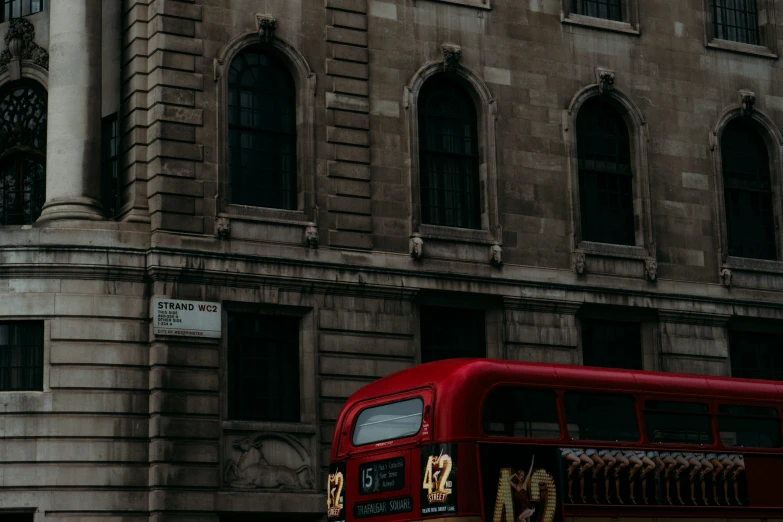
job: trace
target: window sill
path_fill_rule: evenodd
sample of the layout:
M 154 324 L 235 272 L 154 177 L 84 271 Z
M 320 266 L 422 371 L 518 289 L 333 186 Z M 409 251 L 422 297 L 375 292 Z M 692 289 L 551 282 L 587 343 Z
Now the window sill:
M 582 253 L 592 255 L 629 259 L 647 260 L 651 257 L 645 248 L 636 246 L 610 244 L 586 241 L 581 241 L 578 246 L 575 253 Z
M 459 5 L 461 6 L 472 7 L 480 9 L 489 10 L 491 9 L 490 0 L 435 0 L 441 3 L 446 3 Z
M 634 36 L 640 36 L 640 31 L 633 24 L 626 22 L 621 22 L 571 13 L 562 17 L 562 23 L 593 28 L 595 29 L 604 30 L 626 34 Z
M 722 269 L 724 269 L 770 273 L 779 274 L 783 274 L 783 262 L 775 260 L 767 260 L 747 258 L 735 257 L 729 256 L 726 261 L 722 264 Z
M 779 56 L 767 47 L 748 44 L 726 40 L 714 39 L 705 44 L 708 48 L 722 50 L 739 53 L 746 54 L 772 59 L 777 59 Z
M 499 241 L 488 230 L 474 229 L 467 229 L 434 225 L 422 224 L 418 227 L 418 234 L 424 239 L 429 239 L 447 241 L 453 241 L 491 245 Z
M 286 210 L 236 205 L 230 205 L 222 212 L 218 213 L 218 218 L 226 218 L 230 220 L 237 220 L 254 222 L 275 223 L 285 225 L 293 225 L 302 226 L 311 225 L 312 223 L 305 212 L 300 210 Z
M 225 431 L 259 431 L 283 433 L 313 435 L 317 433 L 317 426 L 313 424 L 284 422 L 263 421 L 227 420 L 222 422 L 222 429 Z

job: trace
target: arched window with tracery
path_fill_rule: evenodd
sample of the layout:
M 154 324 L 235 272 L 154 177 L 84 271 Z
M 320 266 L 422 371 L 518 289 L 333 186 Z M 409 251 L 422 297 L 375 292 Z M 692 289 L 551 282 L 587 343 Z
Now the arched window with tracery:
M 428 81 L 423 87 L 419 96 L 419 138 L 421 205 L 421 223 L 436 225 L 476 229 L 481 228 L 480 190 L 477 117 L 475 105 L 469 94 L 457 83 L 447 78 L 436 77 Z
M 633 174 L 631 164 L 631 154 L 628 128 L 621 114 L 610 104 L 596 97 L 587 101 L 579 111 L 576 123 L 582 239 L 586 241 L 625 245 L 635 245 L 635 233 L 633 199 Z
M 278 58 L 258 47 L 252 47 L 243 51 L 232 60 L 228 73 L 229 179 L 229 196 L 231 204 L 291 210 L 297 209 L 297 175 L 296 90 L 294 81 L 286 66 Z
M 773 195 L 770 174 L 770 160 L 767 145 L 753 121 L 743 118 L 736 118 L 727 124 L 722 134 L 721 145 L 728 252 L 732 256 L 776 260 L 776 250 L 773 203 Z
M 40 215 L 45 199 L 46 175 L 47 93 L 40 85 L 27 81 L 12 83 L 0 93 L 0 224 L 7 225 L 33 224 Z

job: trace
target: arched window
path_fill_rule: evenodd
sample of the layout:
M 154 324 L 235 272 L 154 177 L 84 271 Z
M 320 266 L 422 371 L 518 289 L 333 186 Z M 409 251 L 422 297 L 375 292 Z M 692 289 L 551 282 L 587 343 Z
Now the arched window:
M 477 118 L 474 102 L 462 87 L 450 79 L 437 77 L 428 81 L 422 89 L 419 98 L 419 138 L 421 205 L 421 223 L 436 225 L 476 229 L 481 228 Z
M 633 200 L 633 177 L 628 129 L 622 117 L 614 107 L 599 98 L 592 98 L 585 103 L 578 113 L 576 126 L 582 235 L 582 240 L 605 243 L 627 245 L 635 245 L 635 234 Z
M 776 249 L 772 190 L 770 178 L 770 163 L 768 149 L 761 135 L 753 123 L 743 118 L 737 118 L 728 123 L 722 134 L 721 143 L 728 252 L 732 256 L 762 259 L 776 259 Z
M 12 84 L 2 91 L 0 98 L 0 224 L 7 225 L 32 224 L 40 215 L 45 199 L 46 175 L 47 94 L 40 86 L 32 82 L 23 81 Z
M 234 58 L 228 71 L 229 179 L 229 195 L 231 204 L 292 210 L 297 208 L 296 126 L 296 93 L 294 80 L 285 65 L 275 57 L 257 48 L 249 48 Z

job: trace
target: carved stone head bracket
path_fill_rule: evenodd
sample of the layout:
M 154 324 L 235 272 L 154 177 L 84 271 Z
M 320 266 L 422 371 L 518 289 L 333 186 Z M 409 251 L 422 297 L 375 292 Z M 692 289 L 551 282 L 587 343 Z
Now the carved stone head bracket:
M 586 272 L 586 258 L 585 254 L 581 252 L 574 253 L 574 270 L 577 275 L 584 275 Z
M 5 66 L 14 60 L 29 60 L 43 68 L 48 70 L 49 64 L 49 55 L 46 50 L 34 42 L 35 36 L 35 29 L 32 23 L 26 18 L 17 18 L 11 20 L 8 31 L 5 36 L 6 49 L 0 53 L 0 66 Z
M 645 259 L 645 276 L 648 281 L 653 282 L 657 282 L 657 261 L 654 259 Z
M 616 77 L 614 72 L 609 70 L 601 69 L 597 69 L 596 73 L 599 90 L 599 95 L 607 95 L 611 93 L 614 89 L 614 85 Z
M 727 268 L 723 268 L 720 272 L 720 276 L 722 284 L 727 287 L 731 287 L 732 283 L 733 274 L 731 270 Z
M 417 260 L 423 258 L 424 252 L 424 241 L 418 234 L 414 234 L 410 239 L 409 243 L 410 253 L 411 257 Z
M 271 43 L 274 39 L 277 26 L 277 20 L 272 15 L 266 14 L 257 14 L 256 19 L 259 36 L 262 43 Z
M 498 244 L 490 246 L 490 261 L 493 266 L 497 267 L 501 267 L 503 263 L 502 252 L 502 247 Z
M 313 224 L 306 226 L 305 233 L 305 242 L 308 248 L 313 249 L 317 249 L 319 246 L 319 234 L 317 226 Z
M 227 240 L 231 238 L 231 228 L 230 219 L 223 217 L 215 217 L 215 236 L 219 239 L 223 240 Z
M 741 113 L 743 117 L 752 117 L 755 108 L 756 96 L 754 92 L 745 90 L 740 90 L 739 93 L 741 109 Z
M 458 67 L 462 55 L 460 45 L 444 43 L 441 47 L 443 56 L 444 66 L 444 70 L 448 72 L 453 71 Z

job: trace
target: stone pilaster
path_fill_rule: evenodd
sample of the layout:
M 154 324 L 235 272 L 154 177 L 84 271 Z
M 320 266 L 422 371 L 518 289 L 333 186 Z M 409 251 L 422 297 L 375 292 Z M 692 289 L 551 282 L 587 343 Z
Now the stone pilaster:
M 52 0 L 50 20 L 50 65 L 48 98 L 47 163 L 46 200 L 40 220 L 69 219 L 101 220 L 102 216 L 100 199 L 102 78 L 101 71 L 102 37 L 102 0 Z

